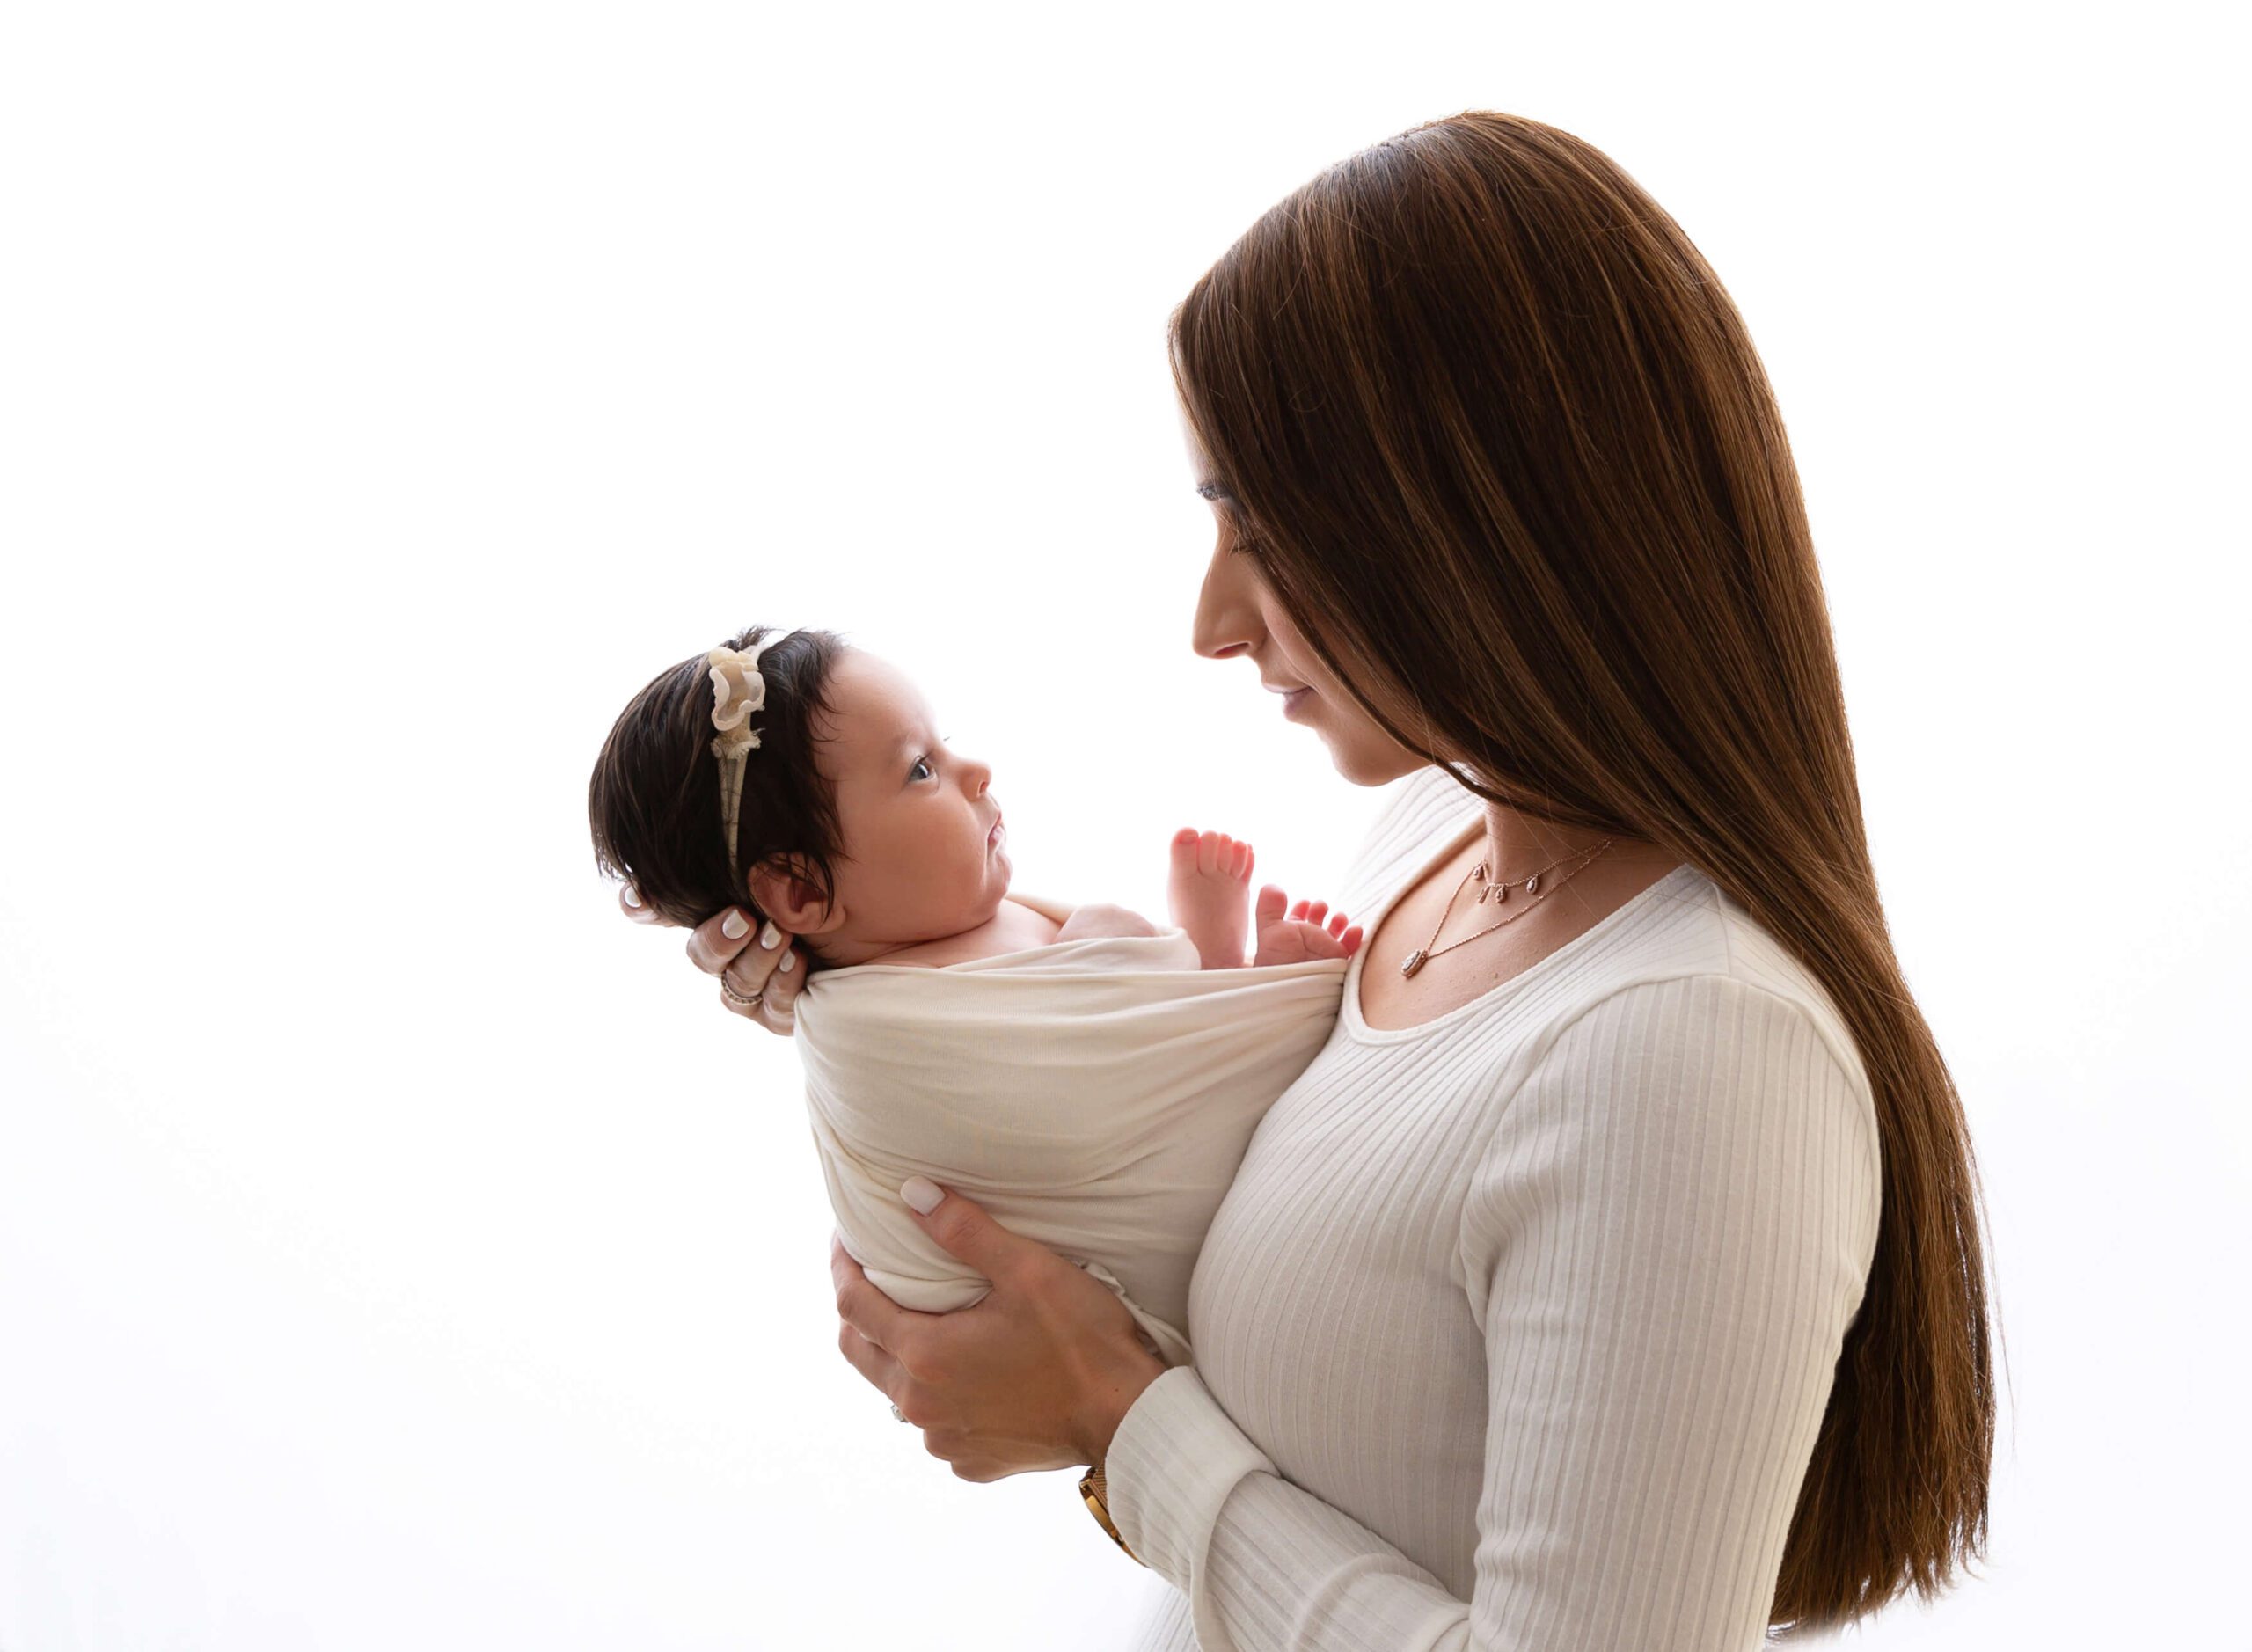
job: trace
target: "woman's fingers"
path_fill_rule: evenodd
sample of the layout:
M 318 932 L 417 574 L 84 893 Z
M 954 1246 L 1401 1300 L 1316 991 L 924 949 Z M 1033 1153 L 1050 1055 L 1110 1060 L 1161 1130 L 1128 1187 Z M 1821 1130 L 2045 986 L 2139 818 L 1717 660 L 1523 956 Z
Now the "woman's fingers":
M 777 948 L 771 952 L 750 947 L 720 972 L 721 997 L 728 1008 L 783 1036 L 794 1033 L 794 1005 L 804 978 L 800 961 L 801 955 L 793 946 L 782 945 L 778 934 Z
M 909 1381 L 903 1369 L 895 1358 L 876 1344 L 865 1338 L 850 1322 L 840 1320 L 838 1343 L 840 1353 L 869 1384 L 897 1403 Z
M 691 931 L 686 942 L 686 954 L 698 969 L 715 976 L 745 949 L 750 939 L 750 915 L 739 907 L 730 907 L 704 921 Z
M 902 1308 L 866 1277 L 864 1271 L 844 1246 L 841 1237 L 833 1232 L 830 1261 L 837 1309 L 841 1320 L 867 1345 L 883 1353 L 888 1361 L 903 1365 L 908 1356 L 903 1346 L 917 1322 L 935 1317 Z M 853 1350 L 849 1339 L 844 1344 L 849 1357 Z
M 698 925 L 688 936 L 687 954 L 698 968 L 718 976 L 726 1008 L 776 1033 L 786 1035 L 794 1031 L 794 1001 L 803 984 L 802 956 L 786 933 L 769 922 L 753 931 L 751 915 L 739 908 L 730 908 Z
M 668 921 L 642 902 L 633 883 L 629 881 L 621 884 L 618 898 L 621 911 L 632 921 L 646 925 L 665 925 Z

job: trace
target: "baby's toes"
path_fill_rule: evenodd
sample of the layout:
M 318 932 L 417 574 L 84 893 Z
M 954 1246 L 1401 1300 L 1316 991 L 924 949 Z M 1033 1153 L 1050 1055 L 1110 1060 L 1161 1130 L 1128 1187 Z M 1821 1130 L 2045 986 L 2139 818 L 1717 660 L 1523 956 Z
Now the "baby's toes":
M 1252 847 L 1248 843 L 1239 842 L 1234 844 L 1229 874 L 1238 881 L 1247 881 L 1253 868 L 1254 859 Z
M 1327 911 L 1327 903 L 1324 902 L 1316 902 L 1306 915 L 1305 921 L 1318 927 L 1323 924 Z
M 1287 905 L 1286 893 L 1278 886 L 1269 884 L 1262 887 L 1256 899 L 1254 916 L 1257 925 L 1262 928 L 1283 921 Z
M 1183 828 L 1174 835 L 1170 844 L 1170 859 L 1173 871 L 1176 874 L 1192 874 L 1195 871 L 1201 837 L 1195 828 Z
M 1203 834 L 1198 845 L 1198 867 L 1205 875 L 1224 874 L 1231 857 L 1232 841 L 1225 834 L 1208 831 Z

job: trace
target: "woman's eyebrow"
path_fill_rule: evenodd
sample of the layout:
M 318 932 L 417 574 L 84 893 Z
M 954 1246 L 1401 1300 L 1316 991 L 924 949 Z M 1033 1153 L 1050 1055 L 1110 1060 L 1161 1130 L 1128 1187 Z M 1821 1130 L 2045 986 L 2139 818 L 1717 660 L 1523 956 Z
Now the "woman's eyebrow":
M 1217 499 L 1227 499 L 1232 497 L 1223 483 L 1211 480 L 1199 481 L 1195 487 L 1198 495 L 1208 500 Z

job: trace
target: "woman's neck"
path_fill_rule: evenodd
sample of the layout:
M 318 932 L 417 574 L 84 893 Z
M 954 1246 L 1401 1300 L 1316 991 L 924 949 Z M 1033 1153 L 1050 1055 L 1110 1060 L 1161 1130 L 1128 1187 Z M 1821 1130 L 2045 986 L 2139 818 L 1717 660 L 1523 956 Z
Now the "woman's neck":
M 1561 873 L 1572 872 L 1576 857 L 1612 840 L 1602 859 L 1622 862 L 1663 856 L 1670 860 L 1676 859 L 1644 839 L 1544 820 L 1490 802 L 1485 806 L 1485 830 L 1480 849 L 1490 881 L 1517 883 L 1553 866 Z

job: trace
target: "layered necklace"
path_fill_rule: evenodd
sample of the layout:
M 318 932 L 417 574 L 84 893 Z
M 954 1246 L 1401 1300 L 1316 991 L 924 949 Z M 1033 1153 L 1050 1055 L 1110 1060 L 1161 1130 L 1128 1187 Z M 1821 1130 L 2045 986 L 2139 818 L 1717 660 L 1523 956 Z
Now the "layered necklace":
M 1488 883 L 1487 865 L 1482 859 L 1458 886 L 1424 947 L 1414 950 L 1400 965 L 1403 976 L 1412 977 L 1429 958 L 1444 954 L 1516 920 L 1529 912 L 1616 841 L 1608 836 L 1598 845 L 1564 856 L 1517 881 Z M 1510 888 L 1520 883 L 1528 900 L 1514 910 L 1482 929 L 1440 948 L 1432 947 L 1460 894 L 1473 878 L 1483 885 L 1476 903 L 1507 902 Z M 1568 864 L 1569 869 L 1551 879 L 1548 874 Z

